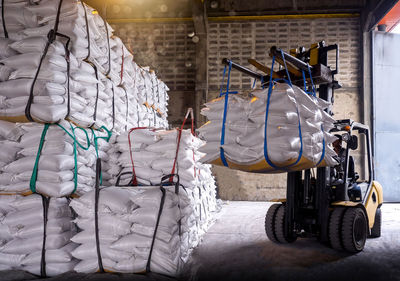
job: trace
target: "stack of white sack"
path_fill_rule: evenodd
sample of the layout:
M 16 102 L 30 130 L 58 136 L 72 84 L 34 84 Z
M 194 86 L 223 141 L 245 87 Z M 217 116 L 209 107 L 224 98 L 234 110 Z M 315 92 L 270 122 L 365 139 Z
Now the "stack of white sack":
M 62 121 L 58 124 L 46 125 L 35 123 L 22 123 L 18 124 L 0 121 L 0 135 L 4 138 L 1 142 L 3 148 L 0 154 L 0 194 L 28 194 L 35 192 L 54 197 L 61 197 L 73 194 L 79 195 L 93 189 L 95 182 L 95 165 L 97 157 L 108 160 L 108 156 L 106 152 L 109 148 L 107 140 L 109 134 L 106 130 L 104 132 L 80 128 L 67 121 Z M 102 176 L 106 180 L 109 176 L 105 172 Z
M 185 220 L 185 227 L 188 231 L 182 235 L 189 245 L 189 249 L 196 247 L 201 240 L 201 238 L 214 221 L 214 214 L 218 209 L 215 180 L 211 172 L 210 165 L 202 164 L 198 160 L 204 155 L 198 152 L 198 148 L 203 145 L 203 141 L 193 135 L 190 130 L 183 130 L 180 142 L 178 156 L 174 168 L 174 161 L 176 156 L 177 142 L 179 130 L 162 130 L 138 129 L 116 136 L 112 142 L 111 148 L 108 152 L 110 158 L 104 167 L 112 179 L 108 184 L 113 185 L 158 185 L 162 177 L 169 174 L 174 173 L 179 176 L 180 183 L 186 188 L 188 197 L 193 211 L 189 217 Z M 184 259 L 188 258 L 189 252 L 182 251 Z
M 17 154 L 21 149 L 18 142 L 22 134 L 21 130 L 16 124 L 0 120 L 0 148 L 1 146 L 0 153 L 0 167 L 3 167 L 16 160 Z M 0 178 L 2 173 L 0 169 Z
M 110 40 L 114 43 L 111 51 L 115 53 L 115 58 L 114 63 L 121 66 L 118 74 L 120 79 L 117 83 L 117 89 L 124 92 L 124 96 L 122 99 L 126 107 L 121 105 L 119 109 L 122 113 L 119 114 L 127 120 L 127 128 L 149 126 L 159 128 L 168 128 L 167 114 L 168 96 L 167 91 L 170 89 L 155 75 L 154 71 L 151 71 L 147 68 L 141 68 L 134 62 L 132 54 L 125 47 L 120 38 L 113 36 Z
M 251 91 L 250 95 L 229 95 L 226 111 L 226 118 L 225 127 L 223 124 L 225 97 L 219 98 L 205 104 L 206 107 L 202 109 L 201 114 L 207 117 L 209 121 L 198 130 L 199 137 L 207 141 L 206 145 L 199 150 L 207 154 L 200 162 L 220 165 L 224 165 L 223 159 L 230 168 L 246 171 L 271 173 L 301 170 L 315 167 L 332 166 L 338 164 L 333 158 L 336 154 L 331 147 L 331 143 L 337 138 L 328 132 L 333 128 L 334 119 L 323 110 L 330 105 L 321 99 L 308 94 L 296 86 L 291 87 L 284 83 L 276 83 L 268 100 L 268 89 Z M 221 138 L 224 129 L 224 144 L 221 146 Z M 267 104 L 269 105 L 266 114 Z
M 44 211 L 46 204 L 41 196 L 37 194 L 27 196 L 11 195 L 4 195 L 0 196 L 0 270 L 9 270 L 13 269 L 24 270 L 36 275 L 47 276 L 55 276 L 72 270 L 77 262 L 70 253 L 75 249 L 77 245 L 69 240 L 76 233 L 76 229 L 72 221 L 72 215 L 66 198 L 51 198 L 48 205 L 47 215 L 47 219 L 45 218 Z M 43 224 L 46 220 L 46 226 Z
M 80 231 L 71 240 L 79 245 L 71 254 L 80 261 L 73 269 L 78 272 L 90 273 L 100 271 L 99 259 L 105 271 L 128 273 L 154 272 L 177 277 L 182 267 L 181 250 L 182 238 L 181 234 L 185 227 L 179 225 L 191 211 L 191 208 L 184 189 L 180 189 L 177 195 L 175 186 L 164 186 L 165 194 L 164 200 L 160 186 L 147 186 L 145 187 L 113 187 L 100 189 L 98 199 L 98 229 L 95 228 L 95 206 L 96 196 L 95 191 L 88 193 L 81 197 L 71 201 L 70 205 L 78 216 L 75 221 Z M 98 240 L 96 240 L 96 230 L 98 234 Z
M 62 0 L 58 28 L 58 32 L 67 36 L 71 39 L 68 45 L 69 61 L 65 51 L 66 39 L 60 36 L 51 44 L 41 66 L 37 79 L 34 78 L 38 69 L 41 57 L 44 53 L 49 31 L 54 28 L 59 2 L 51 0 L 25 1 L 5 3 L 6 16 L 5 21 L 6 30 L 10 26 L 9 38 L 0 38 L 0 61 L 2 65 L 0 69 L 0 119 L 16 122 L 25 122 L 31 120 L 53 123 L 65 118 L 70 120 L 82 127 L 99 127 L 104 126 L 117 132 L 123 131 L 127 128 L 137 126 L 140 121 L 148 120 L 147 112 L 154 117 L 151 126 L 160 125 L 167 128 L 166 113 L 167 87 L 157 79 L 159 87 L 149 87 L 144 90 L 151 101 L 161 100 L 165 101 L 160 107 L 156 102 L 148 104 L 148 108 L 136 112 L 137 108 L 130 106 L 139 103 L 139 86 L 143 79 L 151 81 L 151 77 L 138 78 L 137 71 L 149 72 L 140 68 L 133 61 L 133 57 L 123 44 L 120 39 L 112 35 L 113 29 L 98 14 L 95 10 L 80 1 L 72 0 Z M 34 79 L 35 83 L 32 93 L 34 99 L 28 102 Z M 19 29 L 13 29 L 14 23 L 18 23 Z

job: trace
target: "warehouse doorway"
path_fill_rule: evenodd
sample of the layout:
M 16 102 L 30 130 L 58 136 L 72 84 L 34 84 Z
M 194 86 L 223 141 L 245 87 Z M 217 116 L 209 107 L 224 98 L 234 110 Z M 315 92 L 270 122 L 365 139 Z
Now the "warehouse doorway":
M 398 51 L 400 48 L 400 34 L 374 31 L 372 35 L 372 43 L 373 49 L 372 53 L 373 65 L 373 100 L 374 152 L 375 176 L 377 181 L 381 183 L 384 188 L 384 198 L 385 202 L 400 202 L 400 194 L 399 190 L 400 184 L 400 123 L 398 117 L 400 105 L 400 92 L 399 88 L 400 72 L 400 54 Z

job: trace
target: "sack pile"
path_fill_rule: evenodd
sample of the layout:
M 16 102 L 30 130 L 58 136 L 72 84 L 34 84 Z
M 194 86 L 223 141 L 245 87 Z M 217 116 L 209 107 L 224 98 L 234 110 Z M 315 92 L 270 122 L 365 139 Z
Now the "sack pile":
M 0 142 L 3 148 L 0 153 L 0 270 L 21 269 L 43 277 L 57 275 L 68 271 L 91 272 L 106 270 L 118 272 L 154 272 L 176 276 L 213 221 L 213 215 L 218 209 L 215 183 L 209 166 L 198 161 L 204 155 L 197 150 L 204 143 L 189 131 L 175 130 L 167 131 L 168 88 L 151 69 L 138 66 L 127 48 L 95 10 L 80 1 L 72 0 L 18 0 L 1 2 L 4 17 L 0 29 Z M 75 229 L 67 197 L 75 197 L 70 204 L 79 217 L 75 221 L 81 232 Z M 161 177 L 175 173 L 174 180 L 180 184 L 167 183 L 160 187 Z M 136 127 L 162 128 L 158 130 L 138 130 L 128 134 L 128 129 Z M 96 176 L 96 161 L 102 159 L 104 170 Z M 98 192 L 96 179 L 108 187 Z M 108 143 L 113 132 L 113 144 Z
M 33 123 L 24 123 L 18 124 L 1 121 L 0 126 L 0 141 L 3 148 L 0 153 L 0 194 L 29 194 L 34 192 L 53 197 L 61 197 L 73 194 L 79 195 L 93 189 L 95 181 L 95 165 L 97 156 L 107 160 L 108 156 L 106 152 L 109 148 L 108 140 L 108 133 L 79 128 L 67 121 L 62 121 L 58 124 L 48 125 Z M 102 176 L 107 179 L 106 171 Z
M 132 273 L 141 273 L 150 271 L 172 276 L 178 275 L 182 265 L 181 256 L 181 233 L 185 231 L 183 221 L 191 210 L 184 190 L 174 186 L 164 187 L 151 186 L 147 187 L 112 187 L 101 189 L 97 198 L 94 191 L 72 200 L 70 205 L 78 216 L 75 222 L 82 231 L 75 235 L 71 240 L 80 245 L 71 254 L 80 261 L 73 269 L 78 272 L 90 273 L 104 270 L 113 272 Z M 96 210 L 95 205 L 96 200 L 98 204 L 97 217 L 97 229 L 94 222 Z
M 182 130 L 179 145 L 179 149 L 177 154 L 177 145 L 179 137 L 179 130 L 165 130 L 137 129 L 116 137 L 108 153 L 110 159 L 104 168 L 112 179 L 108 184 L 125 186 L 140 185 L 147 185 L 159 186 L 161 177 L 171 174 L 177 174 L 181 185 L 185 188 L 192 212 L 183 225 L 188 231 L 182 234 L 182 239 L 188 246 L 189 252 L 182 251 L 183 258 L 186 262 L 191 250 L 198 245 L 203 235 L 213 222 L 213 215 L 218 209 L 215 180 L 211 172 L 210 165 L 200 164 L 199 159 L 203 156 L 197 149 L 204 144 L 200 139 L 194 136 L 190 130 Z
M 104 126 L 117 132 L 123 131 L 127 128 L 146 124 L 148 126 L 167 127 L 167 86 L 156 77 L 154 73 L 139 67 L 133 60 L 133 56 L 127 49 L 119 38 L 112 35 L 113 29 L 98 14 L 95 10 L 80 1 L 70 0 L 55 1 L 51 0 L 41 1 L 19 1 L 5 2 L 5 12 L 3 36 L 0 40 L 0 118 L 7 121 L 20 122 L 34 121 L 54 123 L 67 118 L 82 127 L 99 127 Z M 48 47 L 48 33 L 55 28 L 61 35 L 57 35 Z
M 47 276 L 55 276 L 72 270 L 77 262 L 70 253 L 75 249 L 77 245 L 69 240 L 76 232 L 76 228 L 72 222 L 72 216 L 67 198 L 56 198 L 46 199 L 39 195 L 35 194 L 26 197 L 17 195 L 11 196 L 0 196 L 0 270 L 4 270 L 17 269 L 24 270 L 36 275 Z
M 269 89 L 256 90 L 247 95 L 229 95 L 227 106 L 225 108 L 225 97 L 219 98 L 205 104 L 206 107 L 202 109 L 201 114 L 207 117 L 209 121 L 205 125 L 198 129 L 199 136 L 208 143 L 199 150 L 207 154 L 201 161 L 205 163 L 228 166 L 234 169 L 256 172 L 273 173 L 301 170 L 315 167 L 332 166 L 338 164 L 333 158 L 336 154 L 330 145 L 337 138 L 328 132 L 333 128 L 334 119 L 324 111 L 329 104 L 321 99 L 308 94 L 296 86 L 292 87 L 284 83 L 276 83 L 268 96 Z M 224 124 L 224 114 L 226 119 Z

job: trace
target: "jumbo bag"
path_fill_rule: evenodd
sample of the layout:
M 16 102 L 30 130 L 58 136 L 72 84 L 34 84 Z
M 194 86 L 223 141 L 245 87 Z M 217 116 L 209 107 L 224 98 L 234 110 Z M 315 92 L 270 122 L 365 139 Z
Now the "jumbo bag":
M 207 163 L 224 166 L 243 171 L 269 173 L 277 173 L 307 169 L 317 167 L 332 166 L 338 164 L 333 158 L 336 154 L 331 147 L 331 143 L 337 138 L 328 132 L 333 128 L 334 119 L 324 111 L 330 104 L 290 83 L 282 83 L 271 81 L 269 87 L 252 91 L 248 94 L 226 94 L 205 104 L 205 108 L 201 109 L 201 114 L 207 118 L 208 122 L 197 130 L 200 137 L 208 143 L 198 150 L 207 154 L 199 161 Z

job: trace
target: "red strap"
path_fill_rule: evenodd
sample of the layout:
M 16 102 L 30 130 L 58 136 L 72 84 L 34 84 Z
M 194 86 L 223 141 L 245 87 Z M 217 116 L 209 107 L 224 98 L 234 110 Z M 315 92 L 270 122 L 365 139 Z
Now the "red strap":
M 129 148 L 130 156 L 132 167 L 132 184 L 133 186 L 137 186 L 137 179 L 135 171 L 133 157 L 132 152 L 131 137 L 131 133 L 136 130 L 143 129 L 149 129 L 146 127 L 137 127 L 129 130 L 128 134 L 128 138 Z
M 178 156 L 180 145 L 181 138 L 183 129 L 189 115 L 190 113 L 191 123 L 191 132 L 194 136 L 194 123 L 193 110 L 192 108 L 188 108 L 188 110 L 186 114 L 183 122 L 180 129 L 177 129 L 178 131 L 177 145 L 176 154 L 174 161 L 173 167 L 171 173 L 172 174 L 174 174 L 176 166 Z M 172 182 L 173 182 L 173 177 L 170 177 L 169 181 Z

